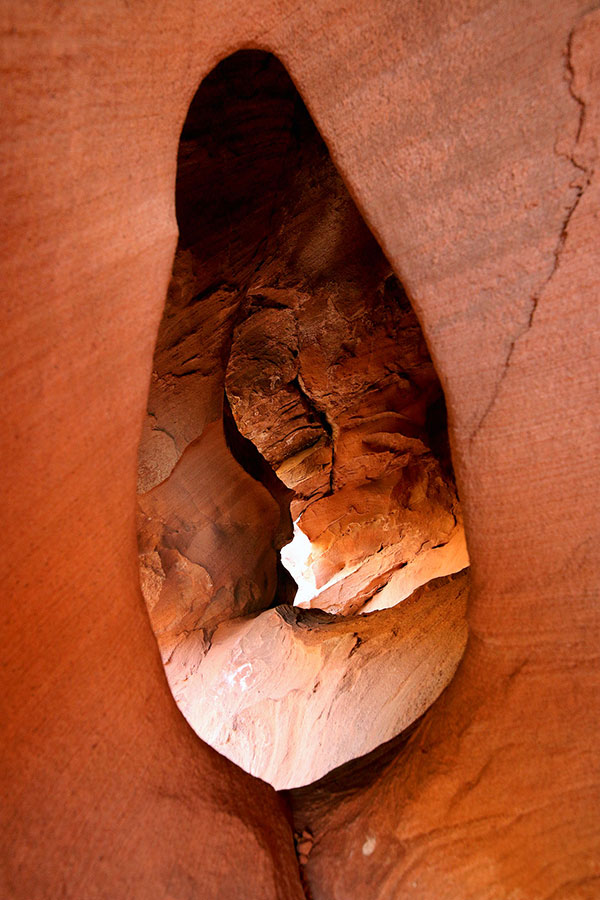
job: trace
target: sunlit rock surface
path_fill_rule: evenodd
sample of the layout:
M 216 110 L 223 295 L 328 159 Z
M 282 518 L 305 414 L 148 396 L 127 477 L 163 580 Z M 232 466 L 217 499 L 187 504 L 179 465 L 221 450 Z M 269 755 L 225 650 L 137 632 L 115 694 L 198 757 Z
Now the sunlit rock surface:
M 286 606 L 276 607 L 257 616 L 240 618 L 221 624 L 214 633 L 201 665 L 182 682 L 170 682 L 174 695 L 190 724 L 204 740 L 250 773 L 272 784 L 276 789 L 293 788 L 313 782 L 335 768 L 366 753 L 403 731 L 431 705 L 452 678 L 463 652 L 467 637 L 466 612 L 468 572 L 425 584 L 406 601 L 393 609 L 358 617 L 338 616 Z

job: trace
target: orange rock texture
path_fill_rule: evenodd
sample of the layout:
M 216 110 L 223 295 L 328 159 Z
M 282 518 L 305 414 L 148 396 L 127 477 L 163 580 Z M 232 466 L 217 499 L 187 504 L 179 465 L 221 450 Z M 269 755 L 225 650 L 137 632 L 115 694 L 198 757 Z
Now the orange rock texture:
M 598 818 L 598 384 L 600 14 L 581 0 L 411 3 L 260 0 L 255 4 L 200 2 L 62 4 L 5 0 L 1 6 L 3 66 L 2 377 L 4 415 L 0 438 L 3 531 L 1 895 L 22 900 L 49 898 L 359 898 L 593 898 L 600 884 Z M 181 533 L 160 565 L 154 555 L 164 534 L 178 532 L 169 498 L 158 534 L 154 515 L 168 486 L 180 500 L 186 490 L 174 475 L 220 459 L 223 392 L 184 389 L 183 385 L 227 378 L 220 334 L 244 343 L 231 314 L 230 283 L 204 285 L 220 293 L 210 322 L 199 313 L 192 332 L 205 331 L 205 370 L 163 337 L 189 315 L 161 321 L 177 239 L 174 199 L 180 133 L 197 86 L 222 58 L 247 46 L 270 50 L 287 68 L 330 151 L 330 157 L 415 308 L 445 394 L 454 464 L 472 567 L 468 647 L 453 682 L 391 754 L 373 759 L 340 790 L 335 780 L 282 797 L 203 744 L 188 726 L 171 697 L 141 594 L 136 539 L 136 476 L 139 439 L 154 446 L 140 472 L 140 533 L 148 583 L 169 585 L 174 601 L 206 596 L 218 583 L 223 608 L 248 611 L 261 602 L 244 568 L 231 591 L 229 564 L 216 553 L 214 573 L 195 560 Z M 253 534 L 250 551 L 263 578 L 286 537 L 285 496 L 273 493 L 253 480 L 269 528 Z M 210 241 L 200 232 L 175 260 L 181 308 L 197 293 L 196 246 Z M 235 220 L 226 252 L 251 272 L 255 249 L 237 244 Z M 313 461 L 327 470 L 332 435 L 319 434 Z M 265 192 L 265 209 L 254 210 L 257 246 L 273 200 Z M 275 128 L 256 157 L 258 194 L 262 161 L 274 150 Z M 159 641 L 170 641 L 171 607 L 164 602 Z M 303 460 L 295 461 L 291 488 L 306 483 Z M 207 200 L 188 219 L 210 222 Z M 239 395 L 230 369 L 232 417 Z M 172 355 L 157 367 L 155 346 Z M 212 457 L 197 450 L 205 441 L 217 450 Z M 174 421 L 155 428 L 168 407 Z M 303 406 L 303 426 L 318 432 Z M 348 466 L 360 455 L 348 444 Z

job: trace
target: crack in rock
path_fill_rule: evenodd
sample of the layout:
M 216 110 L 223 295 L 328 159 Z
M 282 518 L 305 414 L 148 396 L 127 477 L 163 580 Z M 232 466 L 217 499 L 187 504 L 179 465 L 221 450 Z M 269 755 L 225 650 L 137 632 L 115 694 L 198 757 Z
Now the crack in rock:
M 582 183 L 573 183 L 569 186 L 575 190 L 575 197 L 564 218 L 556 245 L 553 252 L 554 260 L 550 273 L 536 293 L 531 298 L 529 314 L 526 322 L 518 331 L 510 342 L 501 373 L 488 404 L 470 436 L 469 443 L 472 444 L 478 436 L 485 422 L 495 406 L 501 389 L 509 370 L 514 352 L 518 343 L 532 327 L 540 299 L 559 268 L 561 257 L 567 238 L 570 221 L 591 181 L 592 172 L 575 159 L 575 152 L 579 142 L 585 120 L 586 110 L 585 101 L 575 93 L 573 85 L 575 75 L 572 58 L 572 44 L 577 25 L 569 33 L 564 54 L 565 77 L 570 95 L 579 106 L 579 121 L 573 147 L 569 154 L 555 152 L 569 161 L 583 178 Z

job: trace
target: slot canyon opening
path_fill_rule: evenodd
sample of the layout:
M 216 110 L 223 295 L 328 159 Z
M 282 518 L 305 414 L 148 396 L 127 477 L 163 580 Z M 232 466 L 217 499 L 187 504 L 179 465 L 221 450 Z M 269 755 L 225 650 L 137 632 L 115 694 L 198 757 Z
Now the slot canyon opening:
M 189 109 L 179 144 L 175 208 L 180 235 L 154 357 L 147 412 L 139 449 L 138 520 L 141 584 L 169 682 L 177 704 L 199 736 L 244 769 L 281 789 L 306 785 L 399 735 L 424 713 L 452 678 L 466 645 L 467 551 L 448 444 L 444 397 L 417 320 L 405 292 L 353 202 L 291 79 L 276 58 L 262 51 L 241 51 L 223 61 L 204 79 Z

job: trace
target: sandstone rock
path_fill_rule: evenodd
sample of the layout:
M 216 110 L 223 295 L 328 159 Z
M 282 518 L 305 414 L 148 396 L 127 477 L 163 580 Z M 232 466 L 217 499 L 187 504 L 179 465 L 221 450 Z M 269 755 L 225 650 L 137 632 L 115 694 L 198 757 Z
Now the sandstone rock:
M 379 609 L 374 597 L 395 574 L 395 588 L 387 592 L 384 606 L 403 599 L 425 580 L 458 571 L 469 564 L 461 516 L 451 471 L 431 452 L 436 436 L 427 433 L 428 415 L 442 394 L 419 325 L 401 286 L 390 272 L 315 135 L 305 137 L 312 169 L 297 168 L 278 231 L 271 242 L 271 254 L 254 275 L 235 335 L 224 381 L 232 412 L 241 434 L 252 442 L 295 495 L 290 500 L 296 539 L 282 551 L 282 559 L 299 584 L 297 604 L 353 614 L 366 604 Z M 349 239 L 334 244 L 340 228 Z M 315 223 L 307 217 L 317 209 L 321 216 Z M 356 256 L 349 259 L 348 244 Z M 303 240 L 313 248 L 309 254 Z
M 591 575 L 598 563 L 597 543 L 590 538 L 598 520 L 597 492 L 580 488 L 599 464 L 589 417 L 598 419 L 596 378 L 591 369 L 590 341 L 597 332 L 598 250 L 598 204 L 597 154 L 600 21 L 597 11 L 579 20 L 583 8 L 565 4 L 554 17 L 539 9 L 507 28 L 504 5 L 497 6 L 494 27 L 486 16 L 469 33 L 455 34 L 456 74 L 465 58 L 487 60 L 450 98 L 447 82 L 425 117 L 417 112 L 400 156 L 418 176 L 418 198 L 408 186 L 398 208 L 423 221 L 422 242 L 412 241 L 408 225 L 388 237 L 412 273 L 411 294 L 419 297 L 432 346 L 457 365 L 446 369 L 445 387 L 454 418 L 453 447 L 467 523 L 475 583 L 469 610 L 470 640 L 456 678 L 394 758 L 371 763 L 369 774 L 346 772 L 346 787 L 316 787 L 297 799 L 296 828 L 312 827 L 316 842 L 303 870 L 309 892 L 315 897 L 414 898 L 520 897 L 593 898 L 598 886 L 597 766 L 592 745 L 597 728 L 598 676 L 595 661 L 599 627 Z M 507 84 L 517 103 L 503 131 L 502 153 L 496 155 L 482 119 L 496 115 L 492 98 L 464 102 L 452 139 L 442 124 L 459 97 L 473 96 L 493 70 L 496 85 Z M 466 204 L 457 211 L 454 191 L 441 202 L 436 178 L 468 132 L 473 140 L 455 184 Z M 404 89 L 424 78 L 440 87 L 432 45 L 406 75 Z M 466 172 L 493 161 L 494 174 L 471 195 L 459 186 Z M 436 243 L 443 272 L 432 278 L 429 251 Z M 439 146 L 429 117 L 434 111 L 444 138 Z M 509 43 L 519 52 L 506 57 L 500 47 Z M 478 254 L 490 236 L 496 250 Z M 389 107 L 388 96 L 378 105 L 382 116 Z M 582 431 L 571 417 L 577 408 Z
M 462 569 L 469 563 L 455 490 L 443 477 L 437 461 L 423 449 L 417 463 L 406 461 L 406 466 L 384 478 L 346 486 L 306 508 L 297 519 L 295 541 L 281 552 L 304 589 L 299 591 L 298 605 L 316 607 L 337 613 L 355 613 L 371 603 L 370 609 L 377 608 L 376 597 L 394 575 L 398 602 L 426 579 Z M 407 586 L 404 594 L 398 590 L 403 579 Z
M 255 445 L 287 487 L 309 496 L 318 491 L 322 493 L 329 487 L 332 462 L 331 443 L 327 432 L 301 389 L 299 375 L 297 321 L 291 310 L 265 308 L 251 315 L 236 330 L 227 370 L 226 388 L 233 415 L 240 432 Z
M 458 674 L 394 765 L 369 771 L 371 786 L 320 805 L 305 871 L 313 898 L 473 897 L 595 897 L 598 878 L 597 776 L 598 636 L 597 366 L 598 208 L 598 16 L 581 0 L 455 4 L 276 3 L 230 4 L 172 2 L 165 16 L 148 3 L 57 4 L 3 4 L 2 160 L 5 186 L 0 289 L 3 295 L 2 545 L 3 596 L 2 893 L 16 900 L 122 897 L 301 898 L 290 829 L 275 794 L 207 748 L 187 729 L 168 692 L 139 595 L 133 530 L 136 452 L 156 337 L 176 240 L 173 207 L 177 145 L 190 96 L 215 62 L 238 47 L 268 46 L 284 61 L 329 145 L 335 162 L 416 307 L 448 399 L 453 449 L 475 578 L 469 613 L 472 638 Z M 247 108 L 254 80 L 239 78 L 234 120 L 239 136 L 231 167 L 260 167 L 290 131 L 275 108 L 258 147 Z M 187 220 L 207 229 L 193 247 L 207 247 L 204 292 L 214 284 L 216 250 L 239 256 L 239 226 L 249 209 L 230 195 L 231 229 L 215 229 L 203 196 Z M 197 117 L 204 155 L 189 155 L 189 172 L 210 162 L 219 116 Z M 253 214 L 251 230 L 261 242 L 274 208 L 264 183 L 251 176 L 265 209 Z M 326 224 L 298 252 L 315 272 Z M 195 423 L 179 448 L 200 436 Z
M 185 683 L 177 693 L 180 706 L 193 728 L 204 740 L 247 771 L 279 789 L 297 787 L 316 780 L 351 759 L 363 755 L 405 729 L 431 705 L 452 678 L 464 649 L 468 632 L 465 619 L 468 577 L 463 574 L 430 582 L 397 607 L 359 618 L 281 607 L 218 625 L 201 665 L 186 672 Z

